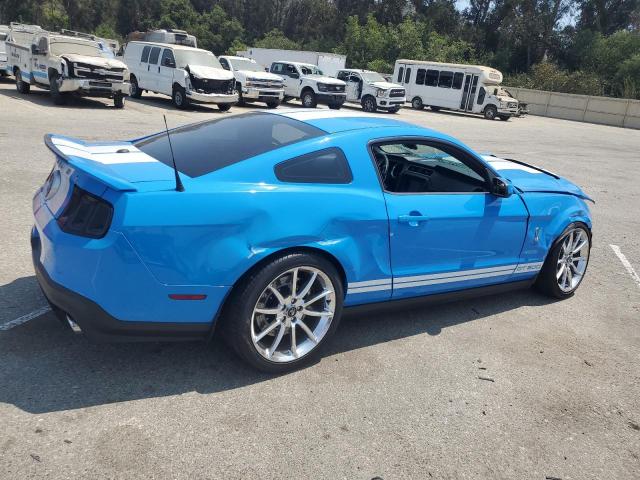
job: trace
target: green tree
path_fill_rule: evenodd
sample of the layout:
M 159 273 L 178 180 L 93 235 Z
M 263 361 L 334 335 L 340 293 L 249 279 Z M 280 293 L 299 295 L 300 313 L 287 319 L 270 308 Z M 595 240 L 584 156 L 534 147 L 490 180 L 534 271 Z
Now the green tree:
M 275 29 L 265 34 L 259 41 L 255 42 L 255 47 L 266 48 L 290 50 L 295 50 L 300 48 L 300 45 L 296 42 L 286 37 L 283 32 L 278 29 Z

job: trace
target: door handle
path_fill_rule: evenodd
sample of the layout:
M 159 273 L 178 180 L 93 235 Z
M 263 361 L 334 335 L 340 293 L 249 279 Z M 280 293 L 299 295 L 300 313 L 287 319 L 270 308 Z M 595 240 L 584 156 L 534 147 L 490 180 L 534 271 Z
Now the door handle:
M 407 215 L 400 215 L 398 218 L 399 223 L 406 223 L 410 226 L 414 227 L 418 226 L 420 222 L 424 222 L 430 219 L 429 217 L 422 215 L 417 212 Z

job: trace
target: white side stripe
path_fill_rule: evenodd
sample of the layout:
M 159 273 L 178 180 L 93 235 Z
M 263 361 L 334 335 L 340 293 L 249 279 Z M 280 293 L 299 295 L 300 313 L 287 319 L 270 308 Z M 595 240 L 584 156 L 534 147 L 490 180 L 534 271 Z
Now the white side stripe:
M 388 285 L 392 283 L 391 277 L 387 279 L 372 280 L 368 281 L 356 282 L 349 283 L 349 288 L 355 288 L 371 286 L 376 285 Z
M 401 277 L 395 279 L 394 284 L 419 281 L 425 280 L 442 279 L 456 277 L 463 277 L 472 274 L 479 274 L 508 271 L 508 273 L 512 273 L 517 265 L 506 265 L 508 266 L 495 267 L 480 269 L 475 269 L 460 271 L 449 272 L 417 276 Z
M 398 289 L 446 283 L 450 283 L 485 278 L 511 275 L 513 272 L 513 267 L 512 269 L 476 274 L 470 274 L 462 276 L 458 276 L 442 278 L 437 278 L 429 280 L 416 281 L 410 282 L 396 283 L 393 287 Z

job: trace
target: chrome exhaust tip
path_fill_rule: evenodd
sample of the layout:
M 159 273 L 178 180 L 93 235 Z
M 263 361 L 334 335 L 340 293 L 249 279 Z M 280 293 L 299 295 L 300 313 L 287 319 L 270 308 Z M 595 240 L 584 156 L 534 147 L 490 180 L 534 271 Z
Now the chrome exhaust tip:
M 75 322 L 72 319 L 69 315 L 66 315 L 66 319 L 68 324 L 72 330 L 75 334 L 80 334 L 83 332 L 82 331 L 79 325 Z

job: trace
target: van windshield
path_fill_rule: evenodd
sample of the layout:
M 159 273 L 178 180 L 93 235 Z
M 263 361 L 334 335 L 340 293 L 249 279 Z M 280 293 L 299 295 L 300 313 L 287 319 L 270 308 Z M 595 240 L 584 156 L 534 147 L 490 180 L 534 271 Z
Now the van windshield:
M 100 49 L 97 44 L 73 42 L 71 41 L 52 41 L 50 44 L 50 50 L 52 55 L 58 56 L 66 54 L 74 54 L 93 57 L 102 57 L 103 53 Z
M 234 70 L 240 70 L 258 72 L 263 72 L 266 70 L 261 65 L 248 59 L 242 58 L 231 58 L 229 60 Z
M 174 51 L 177 67 L 182 68 L 186 67 L 188 65 L 201 66 L 222 69 L 222 67 L 217 58 L 211 52 L 204 50 L 189 50 L 175 49 Z

